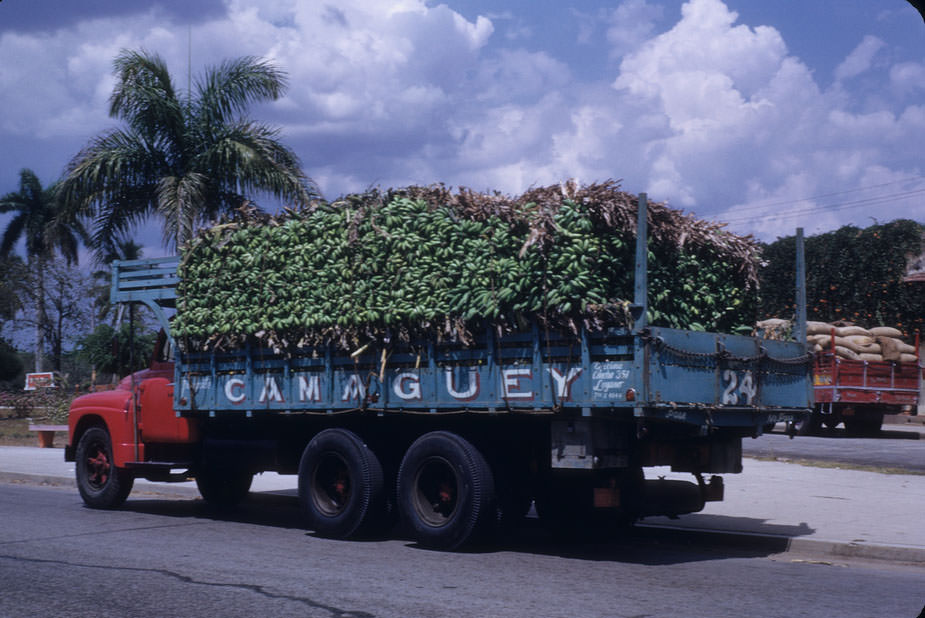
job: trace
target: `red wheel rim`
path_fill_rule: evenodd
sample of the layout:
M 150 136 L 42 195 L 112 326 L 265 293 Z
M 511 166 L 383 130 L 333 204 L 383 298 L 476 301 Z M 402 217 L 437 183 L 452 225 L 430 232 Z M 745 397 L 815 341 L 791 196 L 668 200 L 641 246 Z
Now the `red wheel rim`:
M 99 489 L 105 486 L 109 479 L 111 472 L 111 462 L 105 446 L 96 442 L 90 449 L 86 459 L 87 479 L 88 483 L 95 489 Z
M 317 508 L 327 517 L 335 517 L 344 511 L 350 499 L 352 491 L 352 483 L 349 466 L 339 454 L 330 451 L 322 457 L 314 473 L 310 490 L 312 499 Z
M 459 495 L 461 482 L 452 464 L 442 457 L 434 456 L 429 458 L 422 464 L 415 477 L 412 495 L 412 504 L 422 521 L 431 527 L 440 527 L 444 525 L 455 516 L 459 504 Z

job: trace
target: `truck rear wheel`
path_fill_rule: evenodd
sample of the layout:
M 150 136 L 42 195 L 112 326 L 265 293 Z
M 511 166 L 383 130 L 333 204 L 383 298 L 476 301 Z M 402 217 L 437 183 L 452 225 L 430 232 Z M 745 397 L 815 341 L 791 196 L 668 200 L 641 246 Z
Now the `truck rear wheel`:
M 368 530 L 384 518 L 385 496 L 382 466 L 376 454 L 355 433 L 343 429 L 336 428 L 323 430 L 313 438 L 303 452 L 299 469 L 299 496 L 308 518 L 309 527 L 321 535 L 336 538 L 348 538 L 363 530 Z
M 100 427 L 91 427 L 81 437 L 77 446 L 75 458 L 76 477 L 79 492 L 86 505 L 93 508 L 104 509 L 114 508 L 122 504 L 132 490 L 134 479 L 129 472 L 114 465 L 111 439 L 107 429 Z
M 882 428 L 883 418 L 883 413 L 868 413 L 867 415 L 856 417 L 844 417 L 844 422 L 847 433 L 856 436 L 876 436 Z
M 810 414 L 801 416 L 799 420 L 793 422 L 792 429 L 794 435 L 809 436 L 818 434 L 821 430 L 823 424 L 821 413 L 817 410 L 813 410 Z
M 195 478 L 198 489 L 204 500 L 211 506 L 224 509 L 231 508 L 237 505 L 245 499 L 249 493 L 253 478 L 253 473 L 244 469 L 213 467 L 206 466 L 196 472 Z
M 493 475 L 483 455 L 468 441 L 451 432 L 437 431 L 423 435 L 414 442 L 404 456 L 398 474 L 398 497 L 399 511 L 418 543 L 426 547 L 449 550 L 457 549 L 488 528 L 496 517 Z

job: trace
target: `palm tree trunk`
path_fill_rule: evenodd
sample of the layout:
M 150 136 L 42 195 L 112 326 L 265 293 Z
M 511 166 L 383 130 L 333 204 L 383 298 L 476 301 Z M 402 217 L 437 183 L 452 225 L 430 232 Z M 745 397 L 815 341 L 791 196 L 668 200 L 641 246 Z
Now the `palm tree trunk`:
M 57 317 L 55 328 L 52 338 L 52 366 L 54 370 L 60 372 L 62 367 L 63 341 L 64 312 L 59 310 Z
M 41 372 L 43 365 L 44 337 L 44 329 L 47 322 L 47 315 L 45 309 L 45 259 L 39 256 L 36 260 L 36 280 L 37 284 L 36 303 L 36 323 L 35 346 L 35 372 Z
M 35 362 L 34 372 L 41 372 L 42 364 L 42 339 L 41 326 L 36 321 L 35 346 L 34 354 Z

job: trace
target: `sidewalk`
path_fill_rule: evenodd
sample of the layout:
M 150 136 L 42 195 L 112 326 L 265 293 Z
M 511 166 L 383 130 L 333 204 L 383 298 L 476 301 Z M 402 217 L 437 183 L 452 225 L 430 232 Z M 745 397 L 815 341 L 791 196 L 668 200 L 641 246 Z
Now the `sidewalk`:
M 743 474 L 724 475 L 726 493 L 724 502 L 710 502 L 702 512 L 683 516 L 675 520 L 662 517 L 650 517 L 643 520 L 641 527 L 667 529 L 706 535 L 714 541 L 746 548 L 755 546 L 817 557 L 855 557 L 913 563 L 925 566 L 925 476 L 884 474 L 862 471 L 804 466 L 790 463 L 762 461 L 745 458 Z M 74 464 L 63 461 L 63 448 L 0 447 L 0 482 L 27 482 L 74 486 Z M 255 476 L 252 491 L 296 495 L 297 481 L 295 476 L 266 473 Z M 194 497 L 198 495 L 194 482 L 164 484 L 137 480 L 133 494 L 156 493 Z M 691 480 L 691 475 L 676 475 L 666 469 L 647 470 L 647 478 L 661 476 Z
M 922 520 L 925 509 L 925 476 L 888 474 L 874 472 L 807 466 L 792 463 L 764 461 L 744 458 L 742 474 L 723 476 L 726 488 L 724 501 L 708 503 L 702 512 L 682 516 L 676 520 L 660 517 L 645 518 L 641 524 L 712 533 L 754 536 L 753 541 L 770 546 L 784 546 L 790 552 L 832 556 L 848 556 L 925 564 L 925 527 Z M 666 478 L 685 478 L 665 471 Z

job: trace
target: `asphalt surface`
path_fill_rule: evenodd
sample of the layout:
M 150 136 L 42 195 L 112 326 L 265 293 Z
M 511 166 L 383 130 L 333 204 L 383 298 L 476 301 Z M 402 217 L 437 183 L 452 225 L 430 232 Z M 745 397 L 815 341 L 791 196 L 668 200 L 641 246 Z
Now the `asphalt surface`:
M 761 548 L 821 558 L 835 557 L 883 560 L 925 566 L 925 528 L 921 520 L 925 507 L 925 475 L 918 473 L 892 473 L 803 464 L 785 460 L 745 457 L 743 474 L 724 476 L 726 491 L 724 501 L 708 503 L 703 511 L 678 518 L 647 517 L 639 525 L 640 532 L 653 531 L 688 539 L 694 536 L 711 543 Z M 74 465 L 64 461 L 62 448 L 0 447 L 0 482 L 21 482 L 58 485 L 74 485 Z M 252 492 L 296 496 L 297 481 L 296 476 L 265 473 L 255 477 Z M 137 480 L 132 496 L 171 495 L 198 496 L 194 482 L 165 484 Z M 671 473 L 667 468 L 646 469 L 647 478 L 663 477 L 690 480 L 691 475 Z M 923 447 L 917 453 L 925 455 L 925 442 L 915 442 Z M 925 435 L 925 426 L 919 425 L 916 430 Z
M 744 439 L 743 444 L 743 454 L 749 457 L 780 461 L 800 462 L 805 461 L 821 462 L 830 465 L 841 465 L 878 471 L 904 472 L 925 474 L 925 425 L 888 426 L 874 437 L 861 438 L 850 435 L 840 428 L 815 436 L 800 436 L 791 440 L 783 424 L 779 424 L 774 432 L 764 435 L 757 439 Z
M 925 601 L 922 567 L 882 561 L 808 559 L 768 548 L 705 545 L 683 532 L 676 541 L 660 531 L 563 539 L 548 534 L 538 521 L 528 519 L 516 530 L 489 544 L 453 553 L 426 550 L 399 533 L 348 542 L 322 538 L 306 530 L 298 501 L 286 496 L 257 494 L 233 512 L 218 513 L 197 499 L 134 494 L 124 507 L 110 512 L 84 508 L 72 486 L 50 487 L 0 482 L 0 581 L 0 617 L 137 618 L 189 617 L 356 618 L 504 618 L 682 617 L 686 618 L 917 617 Z

